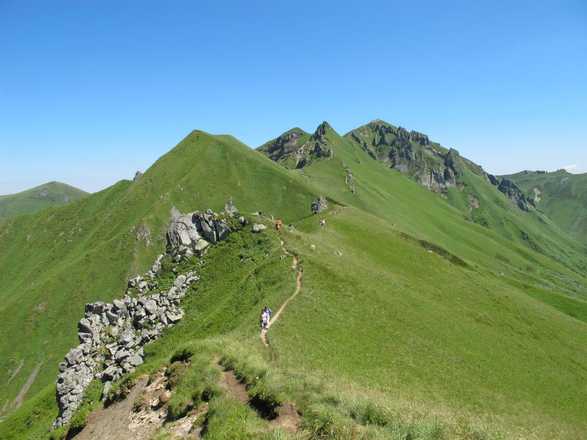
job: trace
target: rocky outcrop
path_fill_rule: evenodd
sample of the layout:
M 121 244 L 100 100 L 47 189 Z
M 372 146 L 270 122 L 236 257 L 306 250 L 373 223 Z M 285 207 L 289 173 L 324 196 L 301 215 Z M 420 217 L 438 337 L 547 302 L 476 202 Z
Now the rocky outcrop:
M 515 203 L 518 208 L 527 212 L 533 204 L 532 200 L 526 197 L 522 191 L 510 180 L 487 174 L 481 167 L 462 157 L 456 150 L 443 148 L 438 144 L 430 141 L 426 135 L 413 131 L 408 131 L 401 127 L 397 127 L 380 120 L 375 120 L 346 134 L 345 137 L 359 146 L 374 158 L 387 164 L 392 168 L 410 176 L 423 186 L 435 192 L 444 192 L 448 189 L 463 184 L 461 177 L 465 169 L 484 178 Z
M 311 210 L 313 214 L 318 214 L 328 208 L 328 204 L 326 198 L 322 196 L 320 196 L 320 197 L 314 200 L 311 205 Z
M 97 302 L 86 305 L 84 317 L 78 323 L 79 345 L 69 351 L 59 366 L 59 373 L 56 386 L 56 396 L 59 408 L 59 415 L 53 425 L 57 427 L 67 423 L 82 402 L 85 389 L 95 378 L 104 382 L 104 396 L 108 393 L 111 383 L 143 363 L 144 345 L 158 338 L 166 328 L 172 326 L 182 319 L 184 313 L 180 306 L 190 286 L 200 279 L 193 271 L 176 275 L 171 287 L 163 289 L 159 287 L 159 275 L 166 261 L 172 264 L 195 255 L 200 255 L 209 246 L 226 238 L 231 230 L 225 220 L 211 211 L 182 214 L 175 210 L 167 232 L 167 254 L 158 255 L 147 274 L 129 279 L 125 296 L 110 303 Z
M 274 140 L 267 143 L 258 149 L 274 161 L 277 161 L 289 167 L 300 169 L 319 159 L 325 159 L 333 157 L 333 150 L 328 140 L 328 136 L 329 132 L 334 132 L 332 128 L 327 122 L 323 122 L 317 128 L 313 134 L 309 135 L 301 130 L 297 129 L 290 130 Z
M 460 172 L 461 160 L 458 152 L 454 149 L 446 150 L 435 143 L 431 143 L 427 135 L 414 131 L 409 131 L 401 127 L 397 127 L 380 120 L 375 120 L 368 124 L 351 131 L 345 137 L 359 146 L 374 158 L 383 162 L 392 168 L 413 178 L 428 189 L 438 192 L 443 192 L 457 184 L 457 179 Z
M 356 189 L 354 177 L 352 171 L 348 166 L 344 165 L 345 175 L 345 184 L 354 195 L 356 193 Z
M 497 177 L 490 174 L 486 174 L 488 181 L 507 197 L 520 209 L 527 212 L 529 211 L 531 207 L 535 207 L 535 203 L 533 199 L 527 197 L 523 192 L 513 181 L 503 177 Z
M 333 150 L 328 144 L 327 135 L 328 131 L 332 129 L 327 122 L 322 122 L 318 127 L 314 133 L 299 149 L 295 151 L 294 155 L 296 162 L 295 168 L 303 168 L 316 159 L 327 158 L 331 158 L 333 155 Z
M 309 134 L 298 128 L 295 128 L 288 131 L 276 138 L 259 147 L 259 150 L 275 161 L 279 161 L 289 156 L 299 149 L 305 142 L 309 138 Z
M 521 210 L 525 211 L 529 211 L 531 205 L 533 205 L 533 201 L 527 198 L 518 186 L 512 181 L 508 179 L 502 178 L 498 186 L 498 190 L 504 194 L 518 206 Z
M 210 244 L 214 244 L 225 239 L 230 232 L 230 228 L 226 222 L 217 214 L 209 210 L 205 212 L 197 212 L 185 214 L 174 214 L 167 232 L 167 250 L 177 262 L 186 257 L 190 257 L 194 255 L 200 255 Z

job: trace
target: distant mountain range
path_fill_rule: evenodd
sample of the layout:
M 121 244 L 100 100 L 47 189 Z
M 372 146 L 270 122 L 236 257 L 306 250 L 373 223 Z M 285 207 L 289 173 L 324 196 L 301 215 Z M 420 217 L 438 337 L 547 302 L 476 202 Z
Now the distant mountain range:
M 89 195 L 86 192 L 72 186 L 58 182 L 50 182 L 15 194 L 7 195 L 0 195 L 0 219 L 26 214 L 34 213 L 48 207 L 64 205 L 70 202 L 78 200 Z

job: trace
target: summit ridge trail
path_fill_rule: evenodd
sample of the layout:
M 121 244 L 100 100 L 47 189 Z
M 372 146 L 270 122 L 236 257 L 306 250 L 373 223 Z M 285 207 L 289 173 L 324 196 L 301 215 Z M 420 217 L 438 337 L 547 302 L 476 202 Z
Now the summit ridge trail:
M 286 299 L 277 311 L 269 322 L 267 329 L 262 329 L 260 337 L 265 347 L 269 347 L 268 339 L 267 338 L 267 334 L 272 325 L 278 320 L 280 316 L 292 300 L 300 293 L 302 285 L 303 271 L 299 264 L 299 260 L 298 256 L 292 254 L 286 249 L 283 241 L 281 241 L 281 246 L 284 252 L 288 256 L 292 256 L 292 269 L 296 271 L 295 289 L 292 295 Z

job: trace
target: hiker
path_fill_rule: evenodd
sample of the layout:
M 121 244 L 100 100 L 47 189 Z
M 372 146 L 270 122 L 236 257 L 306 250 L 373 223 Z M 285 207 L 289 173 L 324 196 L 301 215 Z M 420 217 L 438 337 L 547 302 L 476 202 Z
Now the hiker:
M 272 310 L 267 306 L 265 306 L 263 310 L 263 312 L 268 314 L 269 319 L 271 319 L 272 315 Z
M 262 311 L 261 315 L 260 324 L 262 330 L 267 330 L 269 326 L 269 324 L 272 314 L 272 310 L 267 306 L 265 306 Z
M 268 313 L 264 310 L 263 311 L 261 315 L 260 324 L 262 330 L 266 330 L 268 328 L 270 317 Z
M 322 227 L 326 226 L 326 221 L 325 219 L 321 219 L 320 222 L 320 226 Z

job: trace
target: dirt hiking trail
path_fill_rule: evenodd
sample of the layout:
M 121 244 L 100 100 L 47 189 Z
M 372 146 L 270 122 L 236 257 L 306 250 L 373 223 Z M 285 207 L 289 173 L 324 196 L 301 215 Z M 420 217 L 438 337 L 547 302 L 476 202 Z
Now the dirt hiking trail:
M 175 440 L 183 439 L 192 440 L 201 438 L 202 425 L 198 421 L 207 415 L 208 403 L 196 407 L 183 417 L 174 421 L 167 421 L 167 403 L 172 393 L 166 390 L 167 379 L 162 369 L 150 380 L 145 376 L 140 378 L 125 398 L 104 408 L 93 411 L 88 417 L 86 425 L 81 432 L 72 437 L 76 440 L 146 440 L 158 435 L 164 435 L 166 439 Z
M 241 403 L 248 405 L 258 413 L 260 417 L 265 419 L 269 422 L 271 429 L 279 428 L 292 433 L 298 432 L 301 424 L 301 417 L 293 403 L 287 402 L 283 403 L 273 411 L 266 411 L 256 402 L 249 397 L 246 387 L 243 383 L 239 381 L 233 370 L 223 370 L 220 385 L 223 390 L 231 397 Z
M 287 298 L 270 320 L 268 325 L 266 329 L 262 329 L 260 336 L 263 343 L 265 347 L 269 347 L 269 343 L 267 338 L 267 334 L 271 326 L 278 320 L 280 316 L 292 300 L 300 293 L 302 285 L 303 271 L 302 267 L 299 264 L 299 258 L 295 255 L 291 254 L 285 247 L 285 244 L 282 239 L 281 244 L 283 252 L 288 256 L 292 256 L 292 269 L 296 271 L 295 289 L 292 295 Z

